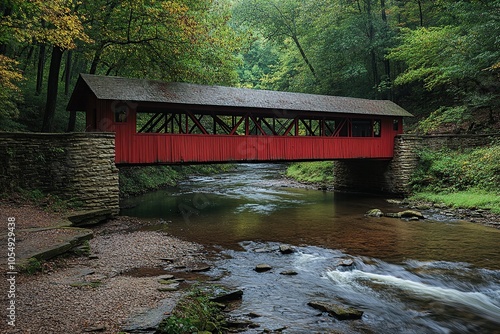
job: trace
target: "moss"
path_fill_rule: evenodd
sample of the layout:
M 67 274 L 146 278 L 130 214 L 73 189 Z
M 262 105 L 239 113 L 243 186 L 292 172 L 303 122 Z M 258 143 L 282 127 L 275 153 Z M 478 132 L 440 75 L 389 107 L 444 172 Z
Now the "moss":
M 324 185 L 328 185 L 333 183 L 333 162 L 329 161 L 323 161 L 319 162 L 307 162 L 293 163 L 288 167 L 286 172 L 286 176 L 294 179 L 300 182 L 313 183 Z

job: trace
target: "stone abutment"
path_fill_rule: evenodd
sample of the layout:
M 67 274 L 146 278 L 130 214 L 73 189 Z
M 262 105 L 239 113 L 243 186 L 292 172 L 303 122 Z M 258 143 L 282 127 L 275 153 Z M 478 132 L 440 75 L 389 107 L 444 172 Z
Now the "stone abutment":
M 115 133 L 77 133 L 57 134 L 35 133 L 0 133 L 0 191 L 5 194 L 18 189 L 33 190 L 39 190 L 45 193 L 56 195 L 62 199 L 72 201 L 82 210 L 110 209 L 114 215 L 119 212 L 119 193 L 118 170 L 115 164 Z
M 480 147 L 490 145 L 492 141 L 500 139 L 500 134 L 470 135 L 441 135 L 423 136 L 404 134 L 396 137 L 394 147 L 394 156 L 392 160 L 355 159 L 351 160 L 336 161 L 334 165 L 334 186 L 336 190 L 345 191 L 354 191 L 387 193 L 399 195 L 407 195 L 411 193 L 411 186 L 410 184 L 412 175 L 416 169 L 419 161 L 418 152 L 425 148 L 437 150 L 446 148 L 459 151 L 471 148 Z

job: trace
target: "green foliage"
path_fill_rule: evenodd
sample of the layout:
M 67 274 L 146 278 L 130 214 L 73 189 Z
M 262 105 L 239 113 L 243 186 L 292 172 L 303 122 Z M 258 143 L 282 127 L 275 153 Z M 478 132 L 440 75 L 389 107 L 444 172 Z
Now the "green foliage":
M 429 116 L 417 124 L 416 131 L 425 133 L 426 134 L 433 132 L 443 126 L 452 126 L 456 124 L 460 124 L 465 121 L 471 119 L 472 115 L 471 111 L 465 106 L 459 106 L 455 107 L 439 107 L 436 111 L 432 112 Z
M 426 89 L 433 90 L 444 88 L 460 101 L 459 104 L 466 105 L 473 108 L 478 106 L 478 98 L 483 102 L 479 104 L 499 108 L 499 92 L 498 70 L 496 66 L 500 58 L 500 52 L 498 36 L 500 35 L 499 15 L 500 1 L 443 1 L 438 2 L 437 6 L 442 12 L 441 17 L 435 21 L 435 26 L 425 27 L 420 27 L 416 29 L 405 28 L 401 30 L 398 45 L 390 50 L 387 59 L 403 62 L 408 67 L 393 81 L 398 85 L 414 83 L 423 83 Z
M 37 0 L 27 1 L 11 0 L 0 4 L 0 130 L 13 131 L 40 131 L 44 114 L 50 108 L 46 108 L 47 82 L 53 45 L 58 46 L 64 50 L 60 71 L 61 82 L 69 78 L 59 89 L 52 132 L 66 131 L 69 115 L 66 109 L 68 98 L 66 90 L 70 93 L 79 73 L 86 73 L 178 81 L 206 84 L 237 85 L 236 68 L 240 59 L 236 56 L 243 40 L 229 24 L 231 16 L 230 0 L 213 1 L 209 0 L 194 1 L 190 0 L 158 1 L 149 0 L 131 1 L 101 0 L 75 3 L 64 0 L 47 1 Z M 79 114 L 76 131 L 84 131 L 85 123 Z
M 478 189 L 470 189 L 470 190 L 454 192 L 439 192 L 441 193 L 427 192 L 417 193 L 410 198 L 411 200 L 422 201 L 444 204 L 451 207 L 475 209 L 487 209 L 492 211 L 493 213 L 500 214 L 500 197 L 498 193 L 492 192 L 488 192 Z
M 300 182 L 315 183 L 326 185 L 333 183 L 333 162 L 329 161 L 323 161 L 321 162 L 304 162 L 294 163 L 290 165 L 287 169 L 286 174 L 287 177 L 290 177 Z
M 169 186 L 175 186 L 181 180 L 190 175 L 201 174 L 207 175 L 227 171 L 233 168 L 232 165 L 227 164 L 225 165 L 203 165 L 181 166 L 167 166 L 163 165 L 157 166 L 131 167 L 125 167 L 120 169 L 119 177 L 120 191 L 122 197 L 132 196 Z
M 471 189 L 479 189 L 500 194 L 500 158 L 500 144 L 496 143 L 488 147 L 479 148 L 462 152 L 447 150 L 436 151 L 426 150 L 422 150 L 419 155 L 419 166 L 412 177 L 412 182 L 414 190 L 418 192 L 452 192 L 463 191 Z
M 223 333 L 225 324 L 225 319 L 218 304 L 210 300 L 210 293 L 200 288 L 194 287 L 190 292 L 179 301 L 174 310 L 172 315 L 161 323 L 158 329 L 159 334 L 174 334 L 197 333 L 205 332 L 212 333 Z
M 33 189 L 29 190 L 25 189 L 18 189 L 16 195 L 20 196 L 23 202 L 27 202 L 39 207 L 43 208 L 48 211 L 57 212 L 64 212 L 72 209 L 76 209 L 82 206 L 82 202 L 76 199 L 63 199 L 56 195 L 47 194 L 38 189 Z
M 39 260 L 33 257 L 28 259 L 26 263 L 20 268 L 20 271 L 25 273 L 29 275 L 33 275 L 43 270 L 43 263 Z

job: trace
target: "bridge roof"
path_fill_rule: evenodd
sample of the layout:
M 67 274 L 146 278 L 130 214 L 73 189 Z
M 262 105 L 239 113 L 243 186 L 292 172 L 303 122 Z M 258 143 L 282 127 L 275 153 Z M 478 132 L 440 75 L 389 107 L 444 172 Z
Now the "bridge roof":
M 345 97 L 286 92 L 217 86 L 200 85 L 187 83 L 165 82 L 143 79 L 81 74 L 66 110 L 85 110 L 86 99 L 90 91 L 100 100 L 110 100 L 196 106 L 204 106 L 232 108 L 248 108 L 336 113 L 390 116 L 414 116 L 390 100 L 373 100 Z

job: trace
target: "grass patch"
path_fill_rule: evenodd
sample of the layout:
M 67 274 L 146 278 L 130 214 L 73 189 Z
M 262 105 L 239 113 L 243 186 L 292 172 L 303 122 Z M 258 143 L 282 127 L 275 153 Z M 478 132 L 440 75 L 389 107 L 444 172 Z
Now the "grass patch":
M 500 214 L 500 193 L 488 192 L 480 190 L 470 189 L 470 190 L 447 193 L 441 192 L 442 193 L 422 192 L 414 195 L 409 199 L 426 201 L 434 203 L 442 203 L 450 207 L 474 209 L 484 209 L 491 210 L 493 213 Z
M 327 184 L 331 184 L 333 181 L 333 161 L 321 161 L 319 162 L 305 162 L 293 163 L 288 167 L 286 172 L 286 176 L 294 179 L 300 182 L 315 183 L 326 185 Z
M 194 286 L 189 293 L 180 300 L 173 311 L 171 316 L 164 320 L 160 325 L 157 332 L 161 334 L 206 333 L 223 333 L 225 329 L 225 318 L 222 312 L 219 304 L 210 300 L 211 292 Z
M 43 270 L 43 263 L 39 260 L 33 257 L 28 259 L 26 263 L 19 267 L 20 271 L 29 275 L 33 275 Z
M 419 164 L 417 169 L 412 176 L 412 183 L 414 192 L 430 192 L 434 193 L 447 192 L 459 192 L 471 189 L 480 189 L 487 192 L 498 192 L 500 188 L 500 143 L 497 142 L 488 147 L 484 147 L 468 150 L 463 152 L 459 151 L 453 151 L 448 149 L 436 151 L 427 149 L 423 150 L 419 153 Z

